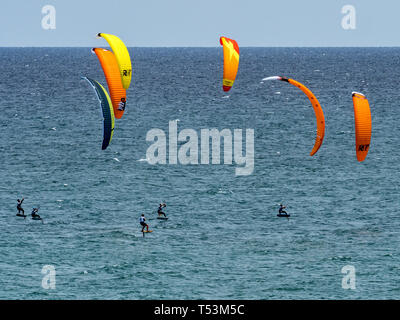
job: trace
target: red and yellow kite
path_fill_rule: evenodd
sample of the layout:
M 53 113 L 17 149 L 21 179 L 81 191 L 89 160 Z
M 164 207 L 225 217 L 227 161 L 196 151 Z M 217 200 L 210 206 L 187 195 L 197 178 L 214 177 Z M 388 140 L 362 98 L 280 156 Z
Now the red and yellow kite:
M 220 37 L 220 43 L 223 47 L 224 57 L 224 61 L 223 84 L 223 90 L 227 92 L 231 89 L 235 80 L 237 74 L 239 63 L 239 49 L 238 45 L 236 41 L 225 37 Z

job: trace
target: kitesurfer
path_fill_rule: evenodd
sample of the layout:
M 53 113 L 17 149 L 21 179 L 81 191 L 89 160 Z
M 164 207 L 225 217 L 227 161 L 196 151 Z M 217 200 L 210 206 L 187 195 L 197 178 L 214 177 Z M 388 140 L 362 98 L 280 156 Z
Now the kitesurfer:
M 283 210 L 287 207 L 282 205 L 284 204 L 280 204 L 279 213 L 281 215 L 288 215 L 286 211 Z
M 19 215 L 21 211 L 23 216 L 24 214 L 24 209 L 21 207 L 24 200 L 24 198 L 21 199 L 23 200 L 17 199 L 17 204 L 18 202 L 17 207 L 18 213 Z
M 40 208 L 33 208 L 31 214 L 32 218 L 35 218 L 40 219 L 40 217 L 37 213 L 39 209 Z
M 126 104 L 126 99 L 123 97 L 122 96 L 120 103 L 119 101 L 118 110 L 123 111 L 125 110 Z
M 145 216 L 143 215 L 145 214 L 142 214 L 139 221 L 140 221 L 141 227 L 142 225 L 142 231 L 140 232 L 144 232 L 145 227 L 147 232 L 148 230 L 149 232 L 149 227 L 147 223 L 145 222 L 146 220 Z
M 160 204 L 157 213 L 158 211 L 158 216 L 164 215 L 165 218 L 166 216 L 166 214 L 161 210 L 166 207 L 166 204 L 164 203 L 162 204 Z

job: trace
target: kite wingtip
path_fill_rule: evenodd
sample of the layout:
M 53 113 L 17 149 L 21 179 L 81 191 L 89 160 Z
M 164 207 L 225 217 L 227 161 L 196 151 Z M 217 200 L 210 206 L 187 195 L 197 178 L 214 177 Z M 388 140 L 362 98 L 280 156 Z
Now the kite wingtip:
M 356 95 L 360 95 L 364 97 L 365 97 L 365 95 L 359 92 L 353 91 L 352 94 L 352 96 Z
M 262 81 L 278 80 L 282 80 L 282 77 L 278 76 L 271 76 L 269 77 L 263 78 Z

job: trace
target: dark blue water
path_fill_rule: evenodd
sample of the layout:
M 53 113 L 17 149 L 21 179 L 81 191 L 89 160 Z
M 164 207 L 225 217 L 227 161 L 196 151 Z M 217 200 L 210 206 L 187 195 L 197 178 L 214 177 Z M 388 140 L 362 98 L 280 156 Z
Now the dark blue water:
M 0 48 L 0 124 L 1 128 L 0 153 L 1 244 L 0 249 L 0 299 L 396 299 L 400 298 L 399 213 L 399 138 L 400 49 L 301 48 L 242 48 L 237 80 L 228 95 L 222 91 L 222 50 L 218 48 L 130 48 L 134 71 L 124 118 L 116 121 L 114 138 L 107 150 L 101 151 L 102 123 L 100 108 L 92 89 L 79 77 L 88 76 L 106 84 L 100 65 L 88 48 Z M 168 122 L 179 119 L 178 130 L 189 128 L 199 133 L 204 128 L 255 130 L 255 167 L 252 176 L 235 176 L 236 165 L 150 165 L 146 160 L 146 133 L 153 128 L 159 128 L 168 133 Z M 359 164 L 355 154 L 352 91 L 364 92 L 370 101 L 373 126 L 371 149 L 365 162 Z M 314 157 L 309 156 L 315 137 L 315 117 L 308 99 L 295 87 L 283 82 L 261 82 L 262 77 L 281 75 L 291 77 L 307 85 L 317 97 L 325 113 L 326 133 L 323 145 Z M 16 217 L 16 200 L 23 196 L 25 212 L 39 204 L 44 223 Z M 356 270 L 356 290 L 342 289 L 342 266 L 352 265 Z M 42 288 L 43 265 L 53 265 L 56 270 L 56 290 Z M 145 213 L 154 232 L 142 237 L 138 220 L 141 213 Z M 155 220 L 159 201 L 166 201 L 169 220 L 165 222 Z M 276 218 L 279 202 L 287 204 L 291 220 Z

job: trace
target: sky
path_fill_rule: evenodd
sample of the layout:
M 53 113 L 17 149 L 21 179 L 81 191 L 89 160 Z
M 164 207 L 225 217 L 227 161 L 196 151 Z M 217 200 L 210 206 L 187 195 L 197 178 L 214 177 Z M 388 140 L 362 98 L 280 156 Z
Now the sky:
M 400 46 L 400 21 L 398 17 L 400 10 L 400 0 L 251 0 L 84 0 L 0 0 L 0 47 L 76 47 L 91 47 L 99 45 L 95 35 L 100 32 L 118 35 L 128 47 L 218 47 L 221 34 L 238 41 L 240 47 L 299 47 Z M 42 13 L 42 8 L 47 5 L 55 7 L 55 29 L 43 29 L 42 20 L 48 15 Z M 349 21 L 341 9 L 350 4 L 354 9 L 353 29 L 348 29 Z M 343 28 L 343 19 L 347 20 L 347 27 Z M 51 21 L 46 18 L 47 24 Z

